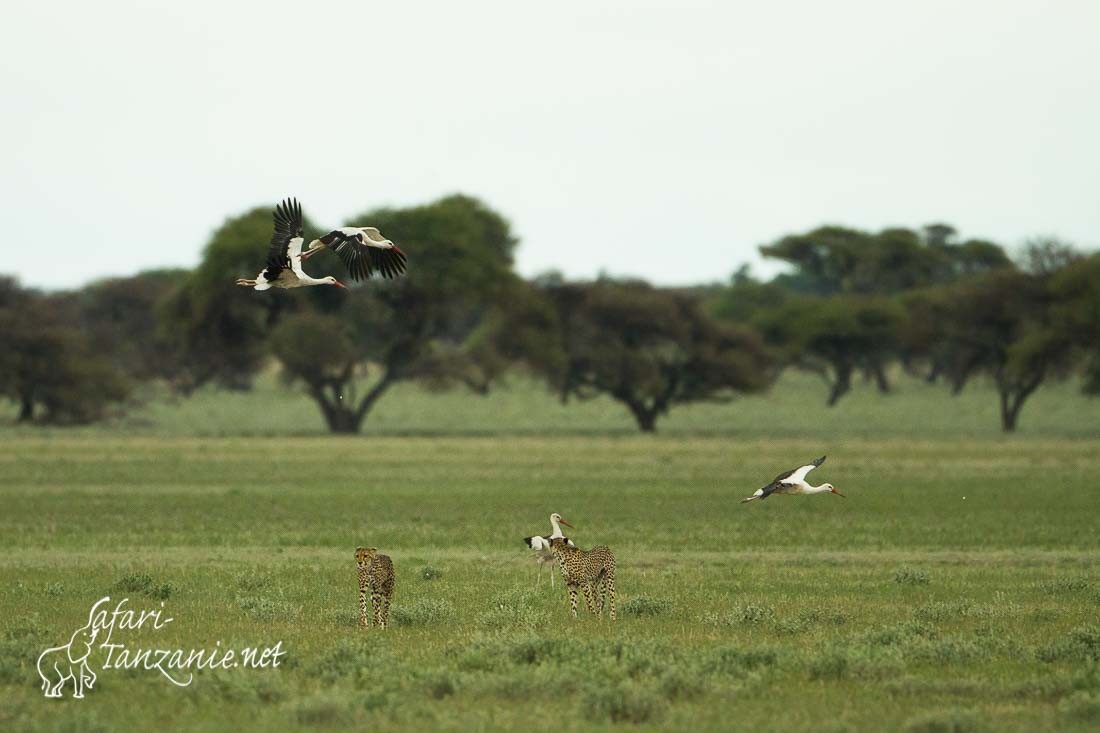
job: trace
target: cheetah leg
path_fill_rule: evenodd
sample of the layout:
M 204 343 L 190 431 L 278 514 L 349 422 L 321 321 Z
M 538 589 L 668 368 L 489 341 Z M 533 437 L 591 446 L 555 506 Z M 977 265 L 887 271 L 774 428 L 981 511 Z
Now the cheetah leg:
M 388 627 L 388 622 L 390 607 L 393 596 L 387 595 L 383 597 L 382 602 L 381 627 L 384 629 Z
M 360 619 L 359 623 L 360 627 L 368 627 L 367 614 L 367 599 L 366 601 L 367 591 L 366 587 L 361 585 L 360 588 L 359 598 L 360 612 Z
M 374 615 L 374 623 L 377 627 L 382 625 L 382 595 L 377 592 L 373 592 L 371 597 Z
M 594 588 L 598 605 L 598 614 L 601 618 L 606 604 L 607 596 L 606 574 L 599 579 Z
M 568 587 L 572 616 L 577 619 L 577 586 L 573 584 L 569 584 Z
M 593 581 L 589 581 L 583 585 L 583 590 L 587 609 L 594 615 L 597 613 L 595 607 L 593 598 L 594 592 Z
M 606 587 L 609 598 L 610 610 L 610 619 L 615 622 L 616 618 L 616 607 L 615 602 L 616 598 L 614 572 L 611 569 L 606 576 Z

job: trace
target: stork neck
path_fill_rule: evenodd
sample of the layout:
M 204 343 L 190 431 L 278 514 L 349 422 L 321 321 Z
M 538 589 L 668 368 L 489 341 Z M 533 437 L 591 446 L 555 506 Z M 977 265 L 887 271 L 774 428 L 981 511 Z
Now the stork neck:
M 557 521 L 551 516 L 552 531 L 551 538 L 563 537 L 564 536 L 560 527 Z
M 815 486 L 807 484 L 806 494 L 814 494 L 826 492 L 830 491 L 829 487 L 825 484 Z

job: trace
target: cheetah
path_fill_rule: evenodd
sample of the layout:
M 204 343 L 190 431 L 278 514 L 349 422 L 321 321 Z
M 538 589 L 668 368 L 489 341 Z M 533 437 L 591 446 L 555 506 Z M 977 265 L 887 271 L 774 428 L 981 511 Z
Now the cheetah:
M 602 617 L 605 601 L 610 601 L 610 618 L 613 622 L 616 618 L 615 595 L 615 561 L 611 550 L 605 546 L 597 546 L 587 551 L 574 547 L 564 537 L 550 539 L 550 548 L 558 560 L 561 574 L 568 588 L 572 614 L 577 618 L 577 592 L 578 586 L 583 590 L 587 607 L 590 612 Z M 595 608 L 594 597 L 599 596 L 599 608 Z
M 388 619 L 395 583 L 394 567 L 389 556 L 378 553 L 377 548 L 368 548 L 360 547 L 355 550 L 359 584 L 360 626 L 367 627 L 367 593 L 369 588 L 374 615 L 374 623 L 384 629 L 388 624 Z

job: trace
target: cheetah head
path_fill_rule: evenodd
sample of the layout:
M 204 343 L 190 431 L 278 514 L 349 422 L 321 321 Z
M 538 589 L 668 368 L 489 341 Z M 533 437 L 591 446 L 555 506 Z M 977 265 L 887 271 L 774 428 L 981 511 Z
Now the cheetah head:
M 368 567 L 377 553 L 377 548 L 372 547 L 368 548 L 364 547 L 358 547 L 356 550 L 356 564 L 359 569 L 364 569 Z

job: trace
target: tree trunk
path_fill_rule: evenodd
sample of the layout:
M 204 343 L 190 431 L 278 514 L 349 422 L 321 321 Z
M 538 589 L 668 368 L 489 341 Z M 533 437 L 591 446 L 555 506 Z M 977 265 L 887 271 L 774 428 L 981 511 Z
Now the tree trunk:
M 349 410 L 338 407 L 325 412 L 326 421 L 328 425 L 330 432 L 340 434 L 358 434 L 361 424 L 361 422 L 354 413 Z
M 634 417 L 639 428 L 642 432 L 649 433 L 656 432 L 657 409 L 647 409 L 643 403 L 636 401 L 625 401 Z
M 1022 405 L 1022 401 L 1013 402 L 1008 395 L 1003 392 L 1001 394 L 1001 410 L 1002 430 L 1005 432 L 1014 432 L 1016 428 L 1019 412 Z
M 852 371 L 850 365 L 843 365 L 836 368 L 836 375 L 827 402 L 827 406 L 834 406 L 839 399 L 851 389 L 851 375 Z
M 881 363 L 876 362 L 871 369 L 877 386 L 880 393 L 885 394 L 889 394 L 891 390 L 890 385 L 886 376 L 885 371 Z
M 938 360 L 932 362 L 931 366 L 925 378 L 925 382 L 928 384 L 933 384 L 937 382 L 940 376 L 942 369 L 942 364 Z
M 1019 414 L 1025 401 L 1038 387 L 1042 382 L 1045 373 L 1045 369 L 1033 375 L 1031 379 L 1022 385 L 1007 385 L 998 377 L 998 388 L 1000 399 L 1002 427 L 1003 432 L 1014 432 L 1017 426 Z
M 22 395 L 20 402 L 20 409 L 17 421 L 20 422 L 29 422 L 33 420 L 34 412 L 34 403 L 29 395 Z

